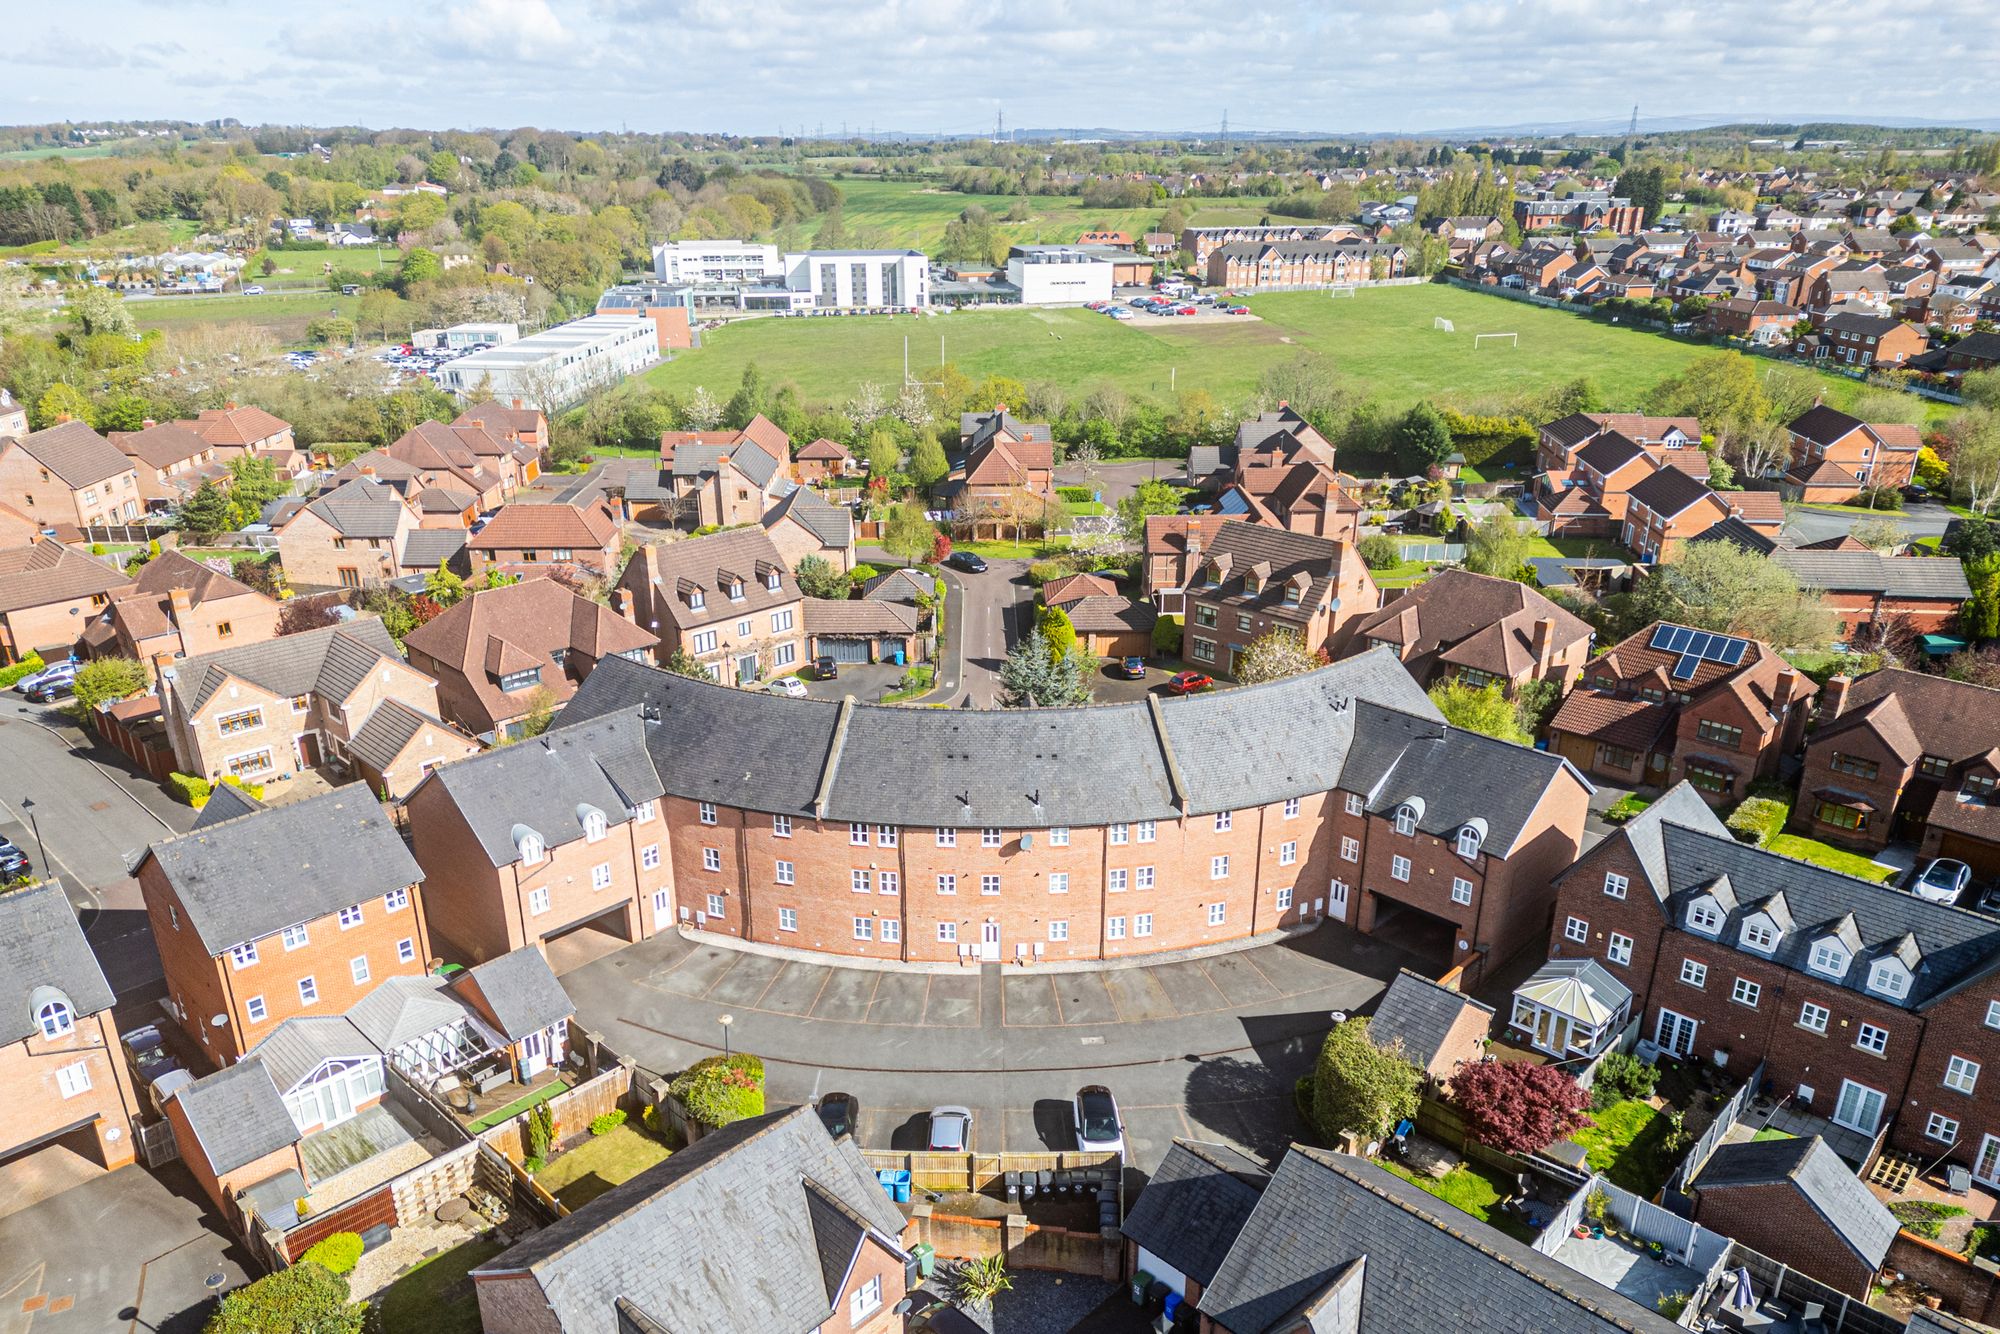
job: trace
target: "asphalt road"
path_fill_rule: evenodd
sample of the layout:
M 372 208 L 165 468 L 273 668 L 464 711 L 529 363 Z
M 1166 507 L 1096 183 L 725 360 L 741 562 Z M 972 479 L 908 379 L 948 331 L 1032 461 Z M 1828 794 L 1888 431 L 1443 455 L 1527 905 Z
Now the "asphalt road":
M 1064 464 L 1055 471 L 1058 485 L 1082 485 L 1094 482 L 1107 505 L 1113 505 L 1133 493 L 1141 481 L 1156 479 L 1182 484 L 1186 484 L 1185 461 L 1170 459 L 1146 459 L 1101 463 L 1088 471 L 1076 464 Z
M 1901 511 L 1884 511 L 1877 513 L 1828 511 L 1796 506 L 1787 507 L 1785 532 L 1801 545 L 1842 535 L 1851 531 L 1856 524 L 1874 518 L 1886 519 L 1895 522 L 1916 538 L 1942 535 L 1948 523 L 1954 516 L 1942 506 L 1934 504 L 1914 504 Z
M 954 641 L 947 650 L 957 658 L 947 662 L 947 681 L 957 678 L 942 702 L 954 707 L 964 706 L 968 699 L 972 708 L 999 708 L 999 672 L 1012 645 L 1032 627 L 1035 589 L 1027 580 L 1028 559 L 993 559 L 985 573 L 950 572 L 955 597 L 948 596 L 947 636 Z
M 0 832 L 28 853 L 38 874 L 49 872 L 59 878 L 114 989 L 121 997 L 160 979 L 160 966 L 137 887 L 127 868 L 148 845 L 191 827 L 195 812 L 171 802 L 157 786 L 128 768 L 114 750 L 86 743 L 85 735 L 55 711 L 26 703 L 17 693 L 0 694 Z
M 1399 966 L 1423 968 L 1423 962 L 1383 941 L 1332 928 L 1289 941 L 1204 957 L 1060 973 L 988 966 L 935 973 L 833 966 L 816 958 L 784 958 L 665 933 L 564 974 L 562 983 L 578 1006 L 578 1022 L 649 1071 L 671 1073 L 723 1046 L 722 1014 L 730 1014 L 732 1045 L 764 1058 L 772 1103 L 805 1102 L 839 1089 L 862 1102 L 859 1138 L 870 1149 L 922 1148 L 925 1112 L 939 1104 L 973 1107 L 976 1151 L 1073 1149 L 1069 1100 L 1082 1084 L 1111 1086 L 1126 1120 L 1129 1162 L 1150 1171 L 1176 1136 L 1221 1139 L 1262 1155 L 1275 1154 L 1298 1132 L 1291 1086 L 1310 1065 L 1333 1012 L 1370 1009 Z

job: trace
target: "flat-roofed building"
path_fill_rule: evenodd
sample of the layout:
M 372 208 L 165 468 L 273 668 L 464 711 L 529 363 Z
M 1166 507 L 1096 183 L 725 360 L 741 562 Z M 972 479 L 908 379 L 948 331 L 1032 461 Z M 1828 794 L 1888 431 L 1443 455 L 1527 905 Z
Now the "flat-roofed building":
M 594 389 L 610 385 L 655 363 L 659 358 L 656 323 L 642 315 L 594 314 L 508 343 L 478 351 L 442 366 L 437 374 L 441 387 L 462 396 L 483 389 L 497 399 L 546 411 L 572 403 Z

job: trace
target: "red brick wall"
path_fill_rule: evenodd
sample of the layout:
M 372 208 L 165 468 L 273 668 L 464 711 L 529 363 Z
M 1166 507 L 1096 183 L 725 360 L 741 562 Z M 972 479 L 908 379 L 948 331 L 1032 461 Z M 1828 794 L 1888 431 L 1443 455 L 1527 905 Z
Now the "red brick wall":
M 1798 798 L 1794 805 L 1791 824 L 1812 836 L 1845 846 L 1873 852 L 1887 845 L 1894 822 L 1894 815 L 1905 788 L 1914 776 L 1913 770 L 1883 742 L 1870 726 L 1850 727 L 1836 736 L 1814 741 L 1806 749 Z M 1877 805 L 1864 829 L 1851 830 L 1821 823 L 1814 814 L 1819 801 L 1812 792 L 1830 786 L 1867 797 Z M 1876 762 L 1879 771 L 1873 780 L 1832 769 L 1835 754 Z M 1934 784 L 1924 784 L 1926 808 Z
M 1937 1113 L 1961 1123 L 1953 1159 L 1970 1166 L 1987 1135 L 2000 1135 L 2000 1030 L 1986 1025 L 1989 1007 L 2000 999 L 2000 978 L 1989 976 L 1979 985 L 1971 986 L 1933 1005 L 1924 1013 L 1925 1026 L 1910 1073 L 1906 1095 L 1892 1140 L 1896 1146 L 1920 1151 L 1932 1158 L 1944 1154 L 1947 1146 L 1924 1136 L 1930 1114 Z M 1953 1055 L 1971 1060 L 1981 1067 L 1972 1095 L 1945 1086 L 1944 1078 Z
M 1875 1268 L 1855 1254 L 1791 1186 L 1782 1185 L 1697 1189 L 1694 1221 L 1843 1292 L 1865 1299 Z

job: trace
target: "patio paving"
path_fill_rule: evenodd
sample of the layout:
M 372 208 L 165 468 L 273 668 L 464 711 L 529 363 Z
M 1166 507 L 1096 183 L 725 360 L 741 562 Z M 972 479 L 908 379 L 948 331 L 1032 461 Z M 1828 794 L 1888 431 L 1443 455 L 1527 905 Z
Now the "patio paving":
M 1571 1237 L 1566 1238 L 1554 1256 L 1564 1265 L 1652 1310 L 1661 1296 L 1670 1293 L 1691 1293 L 1701 1277 L 1685 1267 L 1668 1265 L 1632 1246 L 1609 1238 Z

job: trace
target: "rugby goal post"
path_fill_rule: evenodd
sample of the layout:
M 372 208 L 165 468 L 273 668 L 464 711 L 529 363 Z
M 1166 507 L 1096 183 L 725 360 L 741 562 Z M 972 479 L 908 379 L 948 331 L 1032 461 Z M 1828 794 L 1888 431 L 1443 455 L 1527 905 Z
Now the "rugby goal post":
M 1454 323 L 1449 318 L 1441 317 L 1434 317 L 1433 330 L 1441 330 L 1447 333 L 1455 333 Z
M 1474 334 L 1473 344 L 1476 351 L 1484 340 L 1506 340 L 1509 346 L 1518 347 L 1518 334 L 1513 332 L 1503 333 L 1484 333 Z

